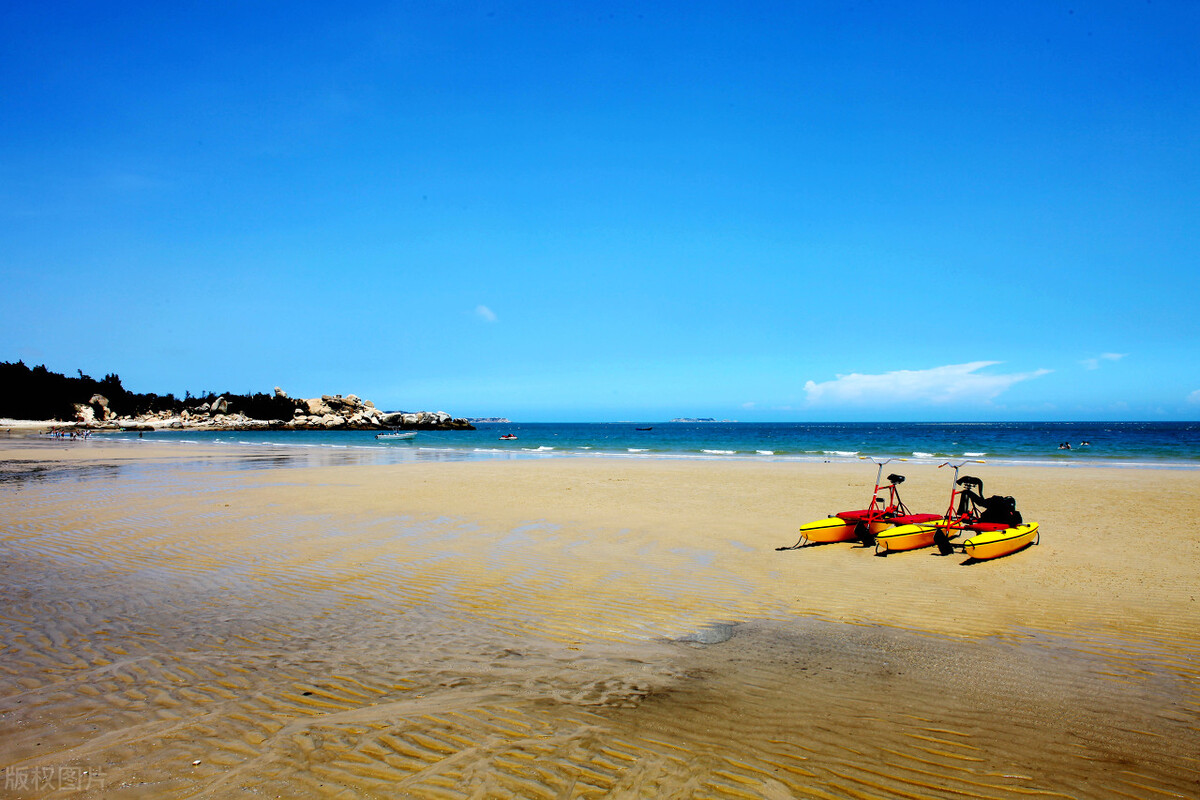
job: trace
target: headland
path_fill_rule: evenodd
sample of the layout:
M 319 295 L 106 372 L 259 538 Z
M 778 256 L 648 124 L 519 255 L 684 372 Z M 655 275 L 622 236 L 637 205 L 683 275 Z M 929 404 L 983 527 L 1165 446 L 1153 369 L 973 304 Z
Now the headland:
M 428 412 L 381 411 L 373 402 L 351 394 L 324 395 L 314 398 L 292 398 L 277 385 L 272 394 L 207 393 L 202 397 L 177 398 L 173 394 L 137 393 L 125 389 L 118 374 L 110 374 L 98 381 L 79 370 L 77 378 L 49 371 L 44 365 L 31 368 L 19 361 L 0 363 L 0 383 L 6 384 L 6 392 L 0 395 L 0 430 L 23 432 L 43 430 L 66 430 L 70 431 L 115 430 L 151 431 L 159 428 L 217 430 L 373 430 L 393 428 L 427 430 L 470 430 L 474 427 L 465 419 L 452 417 L 444 411 Z
M 210 402 L 203 402 L 176 413 L 169 411 L 153 411 L 135 415 L 119 416 L 108 412 L 105 397 L 93 397 L 89 405 L 80 407 L 77 420 L 83 427 L 94 430 L 117 429 L 131 431 L 147 431 L 161 428 L 209 430 L 379 430 L 390 429 L 423 430 L 473 430 L 473 425 L 465 419 L 451 417 L 447 412 L 385 412 L 375 407 L 373 402 L 361 399 L 355 395 L 324 395 L 318 398 L 289 398 L 283 390 L 276 386 L 274 411 L 281 412 L 279 417 L 267 419 L 257 418 L 240 411 L 223 395 Z

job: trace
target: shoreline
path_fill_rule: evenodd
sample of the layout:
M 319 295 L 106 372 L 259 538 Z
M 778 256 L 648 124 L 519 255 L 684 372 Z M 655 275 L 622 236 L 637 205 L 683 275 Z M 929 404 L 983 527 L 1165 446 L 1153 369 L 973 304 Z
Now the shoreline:
M 79 767 L 104 776 L 105 786 L 79 796 L 228 794 L 241 791 L 322 797 L 342 794 L 559 796 L 573 785 L 587 797 L 696 792 L 772 797 L 847 794 L 1017 797 L 1135 792 L 1138 785 L 1186 794 L 1199 780 L 1200 622 L 1194 587 L 1200 544 L 1177 534 L 1200 485 L 1189 471 L 1003 468 L 987 479 L 1043 527 L 1043 543 L 1006 558 L 972 564 L 928 550 L 879 556 L 850 542 L 787 551 L 799 524 L 864 502 L 863 464 L 584 459 L 327 464 L 279 458 L 275 448 L 136 446 L 3 446 L 0 461 L 14 469 L 0 479 L 0 597 L 7 612 L 0 620 L 0 766 L 6 770 Z M 904 498 L 915 509 L 944 507 L 948 481 L 933 465 L 910 463 Z
M 315 431 L 232 428 L 228 429 L 201 428 L 130 431 L 90 429 L 85 440 L 49 436 L 50 428 L 31 421 L 0 420 L 0 442 L 24 441 L 27 445 L 73 443 L 91 446 L 159 445 L 180 447 L 287 450 L 342 449 L 375 453 L 390 452 L 396 460 L 379 460 L 374 463 L 392 463 L 443 454 L 468 460 L 554 459 L 596 458 L 626 460 L 720 462 L 752 462 L 772 464 L 802 463 L 865 464 L 872 456 L 782 453 L 657 451 L 626 452 L 621 450 L 508 447 L 483 446 L 483 442 L 460 444 L 444 440 L 431 444 L 425 438 L 405 443 L 411 447 L 404 450 L 374 441 L 375 431 L 351 431 L 332 429 L 322 432 L 329 434 L 347 434 L 361 441 L 324 442 L 172 440 L 195 434 L 218 436 L 240 434 L 277 436 L 281 438 L 302 437 Z M 1129 460 L 1096 457 L 1090 459 L 1073 456 L 1069 460 L 1040 457 L 993 456 L 983 460 L 988 466 L 1013 467 L 1194 471 L 1200 469 L 1200 461 L 1167 459 Z M 924 465 L 977 460 L 955 456 L 905 456 L 898 459 L 909 464 Z M 456 431 L 434 430 L 426 433 L 458 435 Z M 151 441 L 142 437 L 144 433 L 156 434 Z

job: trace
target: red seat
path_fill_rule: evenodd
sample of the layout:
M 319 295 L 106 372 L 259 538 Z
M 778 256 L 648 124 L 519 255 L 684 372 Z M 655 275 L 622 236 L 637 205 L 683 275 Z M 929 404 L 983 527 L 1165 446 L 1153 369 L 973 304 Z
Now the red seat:
M 964 528 L 979 532 L 991 532 L 1003 530 L 1013 526 L 1003 523 L 993 523 L 977 522 L 963 525 Z
M 943 519 L 942 515 L 934 514 L 910 514 L 898 516 L 888 518 L 887 521 L 896 525 L 916 524 L 933 522 Z

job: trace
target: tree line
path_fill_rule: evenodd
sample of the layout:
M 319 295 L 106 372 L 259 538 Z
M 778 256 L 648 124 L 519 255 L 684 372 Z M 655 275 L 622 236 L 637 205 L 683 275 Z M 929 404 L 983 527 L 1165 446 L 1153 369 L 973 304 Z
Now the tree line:
M 239 412 L 253 419 L 291 419 L 295 406 L 295 401 L 263 393 L 244 394 L 207 392 L 196 395 L 186 392 L 184 398 L 177 398 L 174 394 L 138 393 L 127 391 L 117 374 L 107 374 L 100 381 L 78 370 L 75 377 L 52 372 L 43 365 L 30 368 L 20 360 L 14 363 L 0 362 L 0 383 L 6 390 L 0 394 L 0 417 L 36 420 L 70 420 L 75 418 L 75 404 L 88 403 L 94 394 L 99 394 L 107 398 L 109 408 L 118 416 L 132 416 L 163 411 L 178 413 L 224 397 L 231 412 Z

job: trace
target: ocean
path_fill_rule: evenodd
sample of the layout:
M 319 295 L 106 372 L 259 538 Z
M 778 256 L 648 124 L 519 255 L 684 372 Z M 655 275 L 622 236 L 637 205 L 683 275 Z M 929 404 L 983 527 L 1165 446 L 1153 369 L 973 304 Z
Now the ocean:
M 135 433 L 103 434 L 107 438 L 148 442 L 306 448 L 317 462 L 397 463 L 407 461 L 541 458 L 595 456 L 618 458 L 713 459 L 780 461 L 848 461 L 860 458 L 905 458 L 912 461 L 939 463 L 961 459 L 982 459 L 992 463 L 1142 467 L 1200 468 L 1200 422 L 805 423 L 665 422 L 561 423 L 478 423 L 476 431 L 421 431 L 413 440 L 377 441 L 373 431 L 159 431 L 140 437 Z M 517 439 L 499 439 L 510 433 Z

